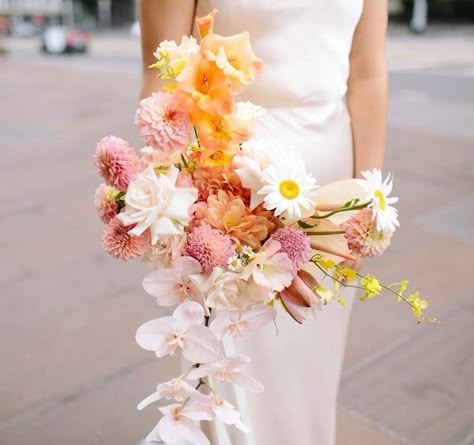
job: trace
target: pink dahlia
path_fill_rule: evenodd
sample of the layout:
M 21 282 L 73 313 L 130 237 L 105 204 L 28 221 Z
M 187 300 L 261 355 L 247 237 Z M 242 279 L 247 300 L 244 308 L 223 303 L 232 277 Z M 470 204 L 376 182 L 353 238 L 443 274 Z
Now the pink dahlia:
M 272 238 L 280 242 L 281 246 L 280 251 L 286 253 L 296 270 L 299 270 L 310 258 L 311 250 L 309 238 L 302 231 L 290 226 L 286 226 L 277 230 L 271 237 Z
M 159 92 L 141 100 L 140 105 L 135 116 L 135 123 L 137 124 L 139 132 L 145 143 L 154 149 L 154 154 L 153 158 L 155 162 L 170 163 L 176 160 L 176 157 L 185 152 L 189 143 L 190 133 L 192 128 L 188 114 L 179 106 L 173 94 L 167 93 Z
M 138 237 L 128 232 L 135 227 L 136 224 L 129 225 L 125 225 L 115 216 L 104 229 L 102 241 L 105 249 L 111 256 L 118 259 L 127 260 L 143 256 L 145 253 L 149 245 L 149 236 L 146 232 Z
M 213 229 L 208 225 L 203 225 L 194 228 L 188 236 L 186 245 L 183 250 L 183 255 L 189 256 L 197 260 L 201 265 L 204 272 L 210 272 L 216 267 L 226 267 L 228 259 L 234 251 L 231 239 L 227 236 L 223 235 L 217 230 Z
M 345 237 L 348 243 L 348 247 L 354 252 L 359 254 L 363 257 L 367 257 L 378 256 L 382 254 L 390 244 L 392 232 L 377 230 L 377 222 L 373 218 L 373 214 L 371 208 L 364 208 L 353 215 L 348 221 L 344 223 L 342 227 L 345 232 Z
M 96 208 L 102 221 L 107 224 L 111 219 L 115 217 L 117 213 L 118 205 L 116 201 L 117 196 L 120 192 L 115 187 L 109 186 L 103 183 L 97 189 L 95 193 L 95 197 L 94 202 Z
M 140 168 L 140 161 L 134 149 L 124 140 L 118 137 L 112 136 L 106 136 L 97 145 L 95 156 L 95 164 L 100 174 L 105 180 L 106 184 L 112 186 L 121 191 L 126 191 L 129 183 L 134 179 Z

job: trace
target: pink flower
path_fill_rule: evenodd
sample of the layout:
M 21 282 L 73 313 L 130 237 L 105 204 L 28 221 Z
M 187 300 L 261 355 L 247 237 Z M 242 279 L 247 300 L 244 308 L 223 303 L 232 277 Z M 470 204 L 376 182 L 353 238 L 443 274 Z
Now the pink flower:
M 248 428 L 242 423 L 241 418 L 240 412 L 235 409 L 231 404 L 217 394 L 212 392 L 207 399 L 207 403 L 204 403 L 217 419 L 228 425 L 235 425 L 239 429 L 244 432 L 249 432 Z M 200 400 L 198 403 L 199 404 L 203 403 Z
M 135 116 L 135 122 L 138 126 L 139 133 L 148 146 L 155 148 L 155 162 L 161 162 L 165 164 L 171 163 L 179 159 L 180 155 L 185 152 L 189 143 L 191 129 L 191 125 L 188 114 L 177 104 L 174 94 L 159 92 L 152 95 L 142 100 Z
M 211 330 L 216 334 L 219 339 L 223 338 L 226 333 L 230 333 L 235 338 L 242 336 L 244 332 L 249 332 L 257 330 L 275 319 L 276 315 L 276 308 L 266 305 L 259 305 L 249 310 L 242 310 L 238 309 L 223 311 L 219 311 L 216 317 L 212 322 L 210 326 Z
M 208 225 L 203 225 L 194 228 L 188 236 L 186 245 L 183 250 L 183 254 L 192 257 L 199 261 L 205 273 L 211 272 L 215 267 L 226 267 L 228 259 L 233 254 L 233 244 L 229 237 L 221 234 L 218 230 L 212 228 Z
M 217 381 L 225 382 L 226 381 L 240 386 L 248 391 L 257 393 L 263 391 L 263 385 L 255 379 L 242 372 L 241 368 L 244 367 L 250 363 L 250 358 L 239 355 L 234 355 L 232 356 L 226 357 L 219 361 L 203 365 L 193 370 L 188 374 L 188 378 L 192 380 L 208 376 L 213 375 Z
M 140 168 L 140 162 L 133 148 L 124 140 L 118 137 L 113 136 L 109 136 L 103 138 L 97 145 L 95 156 L 95 164 L 100 174 L 105 180 L 106 184 L 114 187 L 121 191 L 126 191 L 130 181 L 133 180 Z
M 177 379 L 173 379 L 167 382 L 158 384 L 155 392 L 138 404 L 137 409 L 141 410 L 149 405 L 162 399 L 171 400 L 175 400 L 182 403 L 188 396 L 196 400 L 202 400 L 203 402 L 207 402 L 207 397 L 197 390 L 184 380 Z
M 102 240 L 106 251 L 113 257 L 118 259 L 127 260 L 143 256 L 147 250 L 150 240 L 149 241 L 148 231 L 138 236 L 129 233 L 135 226 L 135 224 L 129 225 L 125 225 L 115 216 L 104 229 Z
M 242 273 L 242 277 L 247 280 L 251 278 L 258 285 L 276 291 L 281 291 L 290 284 L 294 277 L 296 272 L 293 267 L 293 265 L 286 253 L 280 252 L 281 244 L 275 240 L 271 239 L 266 242 L 245 267 Z
M 393 232 L 387 231 L 381 231 L 377 230 L 377 222 L 373 217 L 373 211 L 369 208 L 364 208 L 352 216 L 351 219 L 344 223 L 342 227 L 345 231 L 345 236 L 349 248 L 354 252 L 359 254 L 363 257 L 367 257 L 378 256 L 382 254 L 390 244 L 391 239 Z
M 179 257 L 175 260 L 173 268 L 164 268 L 153 271 L 146 276 L 143 281 L 143 286 L 146 292 L 155 297 L 159 305 L 164 306 L 171 306 L 184 302 L 186 298 L 190 298 L 200 301 L 204 298 L 200 289 L 193 284 L 190 277 L 201 273 L 201 266 L 198 261 L 190 257 Z
M 293 280 L 290 286 L 280 292 L 280 298 L 283 305 L 292 318 L 299 323 L 303 323 L 304 320 L 310 319 L 314 319 L 316 314 L 316 310 L 321 308 L 323 300 L 314 290 L 318 284 L 316 280 L 311 274 L 304 270 L 300 270 L 297 275 Z
M 213 420 L 214 417 L 208 407 L 197 403 L 191 402 L 183 407 L 183 404 L 175 404 L 159 408 L 163 416 L 150 434 L 146 437 L 145 442 L 154 441 L 161 441 L 167 444 L 172 444 L 176 445 L 182 443 L 197 445 L 210 445 L 208 438 L 201 430 L 198 422 L 204 420 Z
M 181 348 L 186 359 L 194 363 L 207 363 L 216 359 L 219 353 L 218 346 L 218 341 L 214 333 L 208 328 L 202 325 L 204 314 L 202 306 L 195 302 L 187 301 L 178 306 L 171 317 L 164 317 L 146 322 L 138 330 L 136 334 L 136 342 L 144 349 L 150 351 L 154 351 L 159 358 L 168 355 L 174 355 L 177 349 Z
M 103 183 L 97 189 L 95 193 L 95 197 L 94 202 L 96 209 L 99 215 L 103 222 L 107 224 L 111 219 L 115 217 L 117 213 L 118 205 L 116 201 L 117 196 L 120 192 L 115 187 L 109 186 Z
M 288 257 L 292 262 L 295 270 L 299 270 L 310 258 L 311 252 L 310 241 L 303 231 L 297 229 L 290 226 L 285 227 L 277 230 L 271 237 L 273 239 L 279 241 L 281 245 L 280 252 L 286 253 Z

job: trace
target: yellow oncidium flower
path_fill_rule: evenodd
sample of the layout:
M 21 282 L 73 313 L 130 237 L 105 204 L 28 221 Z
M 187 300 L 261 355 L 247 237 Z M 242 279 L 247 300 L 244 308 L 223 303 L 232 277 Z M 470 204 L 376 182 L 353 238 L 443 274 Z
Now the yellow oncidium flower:
M 300 188 L 299 184 L 295 181 L 291 179 L 285 179 L 280 182 L 279 187 L 280 194 L 285 198 L 288 199 L 294 199 L 299 196 L 301 191 Z
M 352 281 L 356 280 L 357 276 L 357 275 L 356 271 L 355 271 L 349 267 L 338 267 L 334 275 L 337 279 L 343 279 L 347 281 Z
M 334 295 L 332 291 L 320 285 L 316 287 L 315 287 L 314 291 L 323 299 L 327 302 L 328 301 L 332 300 L 334 297 Z
M 365 291 L 365 296 L 358 299 L 363 300 L 367 298 L 372 298 L 380 294 L 382 287 L 376 277 L 372 276 L 368 273 L 366 277 L 361 278 L 360 282 Z
M 403 294 L 407 288 L 409 283 L 407 280 L 402 280 L 400 283 L 398 293 L 398 302 L 400 302 L 402 300 Z
M 418 291 L 412 293 L 408 296 L 407 300 L 410 304 L 412 307 L 413 312 L 418 319 L 422 318 L 422 311 L 428 307 L 428 303 L 426 299 L 421 299 Z
M 317 261 L 320 266 L 324 269 L 327 270 L 331 269 L 335 266 L 335 262 L 334 260 L 322 257 L 322 258 Z

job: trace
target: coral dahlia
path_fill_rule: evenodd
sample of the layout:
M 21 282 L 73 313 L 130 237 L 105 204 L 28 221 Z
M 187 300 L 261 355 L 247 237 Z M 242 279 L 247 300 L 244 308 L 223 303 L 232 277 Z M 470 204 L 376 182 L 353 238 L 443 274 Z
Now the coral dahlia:
M 136 224 L 129 225 L 125 225 L 115 216 L 104 229 L 102 241 L 105 249 L 112 257 L 126 261 L 135 258 L 143 256 L 145 253 L 149 244 L 149 238 L 148 231 L 139 236 L 128 233 L 135 227 Z
M 342 227 L 345 232 L 345 237 L 348 243 L 348 247 L 354 252 L 359 254 L 363 257 L 367 257 L 378 256 L 382 254 L 390 244 L 391 239 L 393 232 L 377 230 L 377 220 L 374 219 L 372 209 L 368 208 L 364 208 L 353 215 L 348 221 L 344 223 Z
M 110 220 L 116 216 L 118 207 L 116 200 L 117 195 L 121 192 L 115 188 L 107 185 L 103 183 L 97 189 L 95 193 L 95 197 L 94 202 L 96 209 L 99 215 L 103 222 L 107 224 Z

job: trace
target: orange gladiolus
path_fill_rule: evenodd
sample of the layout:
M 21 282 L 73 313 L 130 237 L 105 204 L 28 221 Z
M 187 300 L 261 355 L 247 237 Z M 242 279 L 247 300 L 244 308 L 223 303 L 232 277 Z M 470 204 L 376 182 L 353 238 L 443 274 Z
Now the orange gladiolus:
M 183 70 L 177 78 L 179 85 L 175 92 L 176 96 L 182 101 L 185 108 L 190 111 L 198 109 L 217 114 L 230 114 L 233 108 L 234 100 L 230 92 L 229 82 L 221 69 L 217 66 L 215 62 L 203 57 L 203 53 L 200 51 L 191 56 Z
M 212 10 L 210 13 L 203 17 L 197 17 L 196 19 L 196 23 L 200 37 L 203 38 L 209 34 L 212 34 L 213 32 L 214 19 L 217 12 L 217 9 Z
M 232 94 L 238 94 L 248 85 L 263 68 L 263 64 L 262 60 L 255 56 L 252 49 L 248 31 L 227 37 L 223 37 L 216 34 L 210 34 L 201 40 L 201 48 L 206 57 L 211 61 L 215 61 L 216 65 L 223 71 L 225 75 L 230 81 Z

